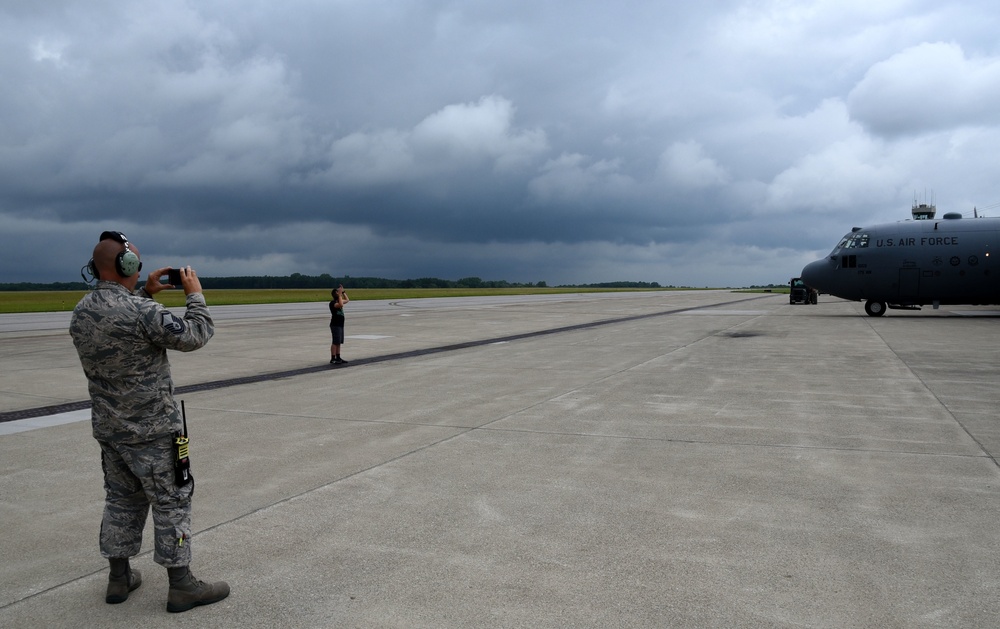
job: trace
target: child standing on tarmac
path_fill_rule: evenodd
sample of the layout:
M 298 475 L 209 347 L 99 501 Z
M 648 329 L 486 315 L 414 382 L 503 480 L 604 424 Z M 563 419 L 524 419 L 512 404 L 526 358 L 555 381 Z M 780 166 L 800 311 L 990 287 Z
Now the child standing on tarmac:
M 343 286 L 339 284 L 338 288 L 331 290 L 332 299 L 329 303 L 329 307 L 331 312 L 331 319 L 330 326 L 332 337 L 330 364 L 336 364 L 338 365 L 347 364 L 348 361 L 342 359 L 340 355 L 340 347 L 344 341 L 344 337 L 345 317 L 343 308 L 350 300 L 345 291 Z

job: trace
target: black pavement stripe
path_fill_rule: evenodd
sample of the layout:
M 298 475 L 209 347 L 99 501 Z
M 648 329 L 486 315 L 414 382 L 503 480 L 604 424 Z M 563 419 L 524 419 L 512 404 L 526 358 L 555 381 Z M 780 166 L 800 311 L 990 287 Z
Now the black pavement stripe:
M 684 312 L 731 305 L 773 296 L 771 293 L 730 302 L 691 307 L 578 324 L 494 338 L 466 342 L 366 358 L 351 359 L 351 367 L 407 359 L 499 343 L 508 342 L 605 326 L 676 314 Z M 345 368 L 337 365 L 323 364 L 278 372 L 272 372 L 249 376 L 225 379 L 175 387 L 175 395 L 213 390 L 248 384 L 265 382 Z M 0 423 L 46 416 L 91 408 L 89 400 L 12 411 L 0 413 Z

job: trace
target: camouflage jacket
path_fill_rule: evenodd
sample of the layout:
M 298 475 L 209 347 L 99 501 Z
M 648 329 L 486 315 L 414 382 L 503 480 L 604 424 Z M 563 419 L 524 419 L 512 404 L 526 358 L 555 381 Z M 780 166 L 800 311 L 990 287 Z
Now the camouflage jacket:
M 70 332 L 88 382 L 92 405 L 93 436 L 98 440 L 137 443 L 170 435 L 182 429 L 179 409 L 173 397 L 173 385 L 166 350 L 192 351 L 203 347 L 214 334 L 214 325 L 203 295 L 198 293 L 187 295 L 185 316 L 180 319 L 148 296 L 143 288 L 131 294 L 122 284 L 101 280 L 75 307 L 70 324 Z

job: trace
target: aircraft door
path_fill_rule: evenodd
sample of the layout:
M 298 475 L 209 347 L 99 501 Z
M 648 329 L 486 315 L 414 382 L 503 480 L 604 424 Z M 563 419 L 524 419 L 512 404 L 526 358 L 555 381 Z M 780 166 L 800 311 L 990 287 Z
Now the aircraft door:
M 920 270 L 915 268 L 901 268 L 899 272 L 899 297 L 900 301 L 913 300 L 917 299 L 919 295 L 919 284 Z

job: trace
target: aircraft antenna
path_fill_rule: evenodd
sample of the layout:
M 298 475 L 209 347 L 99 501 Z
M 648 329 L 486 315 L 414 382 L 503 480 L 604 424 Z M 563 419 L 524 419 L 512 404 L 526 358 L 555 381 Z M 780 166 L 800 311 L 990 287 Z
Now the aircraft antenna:
M 1000 202 L 996 203 L 994 203 L 984 206 L 984 210 L 996 209 L 996 208 L 1000 207 Z

